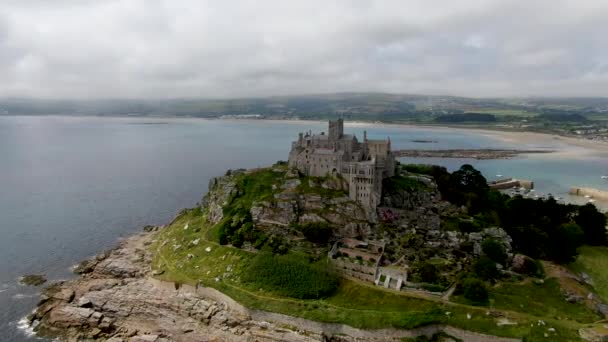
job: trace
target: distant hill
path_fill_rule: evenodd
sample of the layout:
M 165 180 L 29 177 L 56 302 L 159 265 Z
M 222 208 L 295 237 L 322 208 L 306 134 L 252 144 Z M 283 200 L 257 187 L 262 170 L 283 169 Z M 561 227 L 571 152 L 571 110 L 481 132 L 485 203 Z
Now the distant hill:
M 0 99 L 0 114 L 19 115 L 99 115 L 122 116 L 176 116 L 213 118 L 231 115 L 257 115 L 268 118 L 326 119 L 339 116 L 352 120 L 396 122 L 402 121 L 445 122 L 457 122 L 464 117 L 452 117 L 449 115 L 471 113 L 479 114 L 468 118 L 483 121 L 491 120 L 486 114 L 494 115 L 497 120 L 515 120 L 522 117 L 530 117 L 540 114 L 553 113 L 589 115 L 596 117 L 608 116 L 608 98 L 470 98 L 450 96 L 436 96 L 405 94 L 365 93 L 337 93 L 329 94 L 254 98 L 216 99 L 106 99 L 96 100 Z
M 435 119 L 436 122 L 445 123 L 452 123 L 475 122 L 496 122 L 496 118 L 493 114 L 475 113 L 465 113 L 463 114 L 452 114 L 444 115 L 440 116 Z

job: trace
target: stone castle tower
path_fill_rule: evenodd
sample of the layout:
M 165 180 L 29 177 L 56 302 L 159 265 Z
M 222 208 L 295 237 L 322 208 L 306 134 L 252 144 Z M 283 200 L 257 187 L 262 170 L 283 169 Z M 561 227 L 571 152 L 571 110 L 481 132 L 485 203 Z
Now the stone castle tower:
M 369 140 L 365 132 L 363 142 L 359 142 L 356 136 L 344 133 L 344 123 L 342 119 L 329 121 L 328 134 L 300 133 L 297 141 L 293 142 L 289 157 L 289 167 L 294 168 L 306 175 L 319 177 L 329 175 L 340 175 L 349 182 L 349 197 L 360 203 L 368 210 L 373 211 L 379 204 L 381 199 L 383 179 L 394 175 L 395 163 L 394 155 L 392 155 L 390 137 L 386 140 Z
M 341 139 L 343 135 L 343 119 L 339 119 L 335 121 L 329 121 L 329 139 L 336 141 L 337 140 Z

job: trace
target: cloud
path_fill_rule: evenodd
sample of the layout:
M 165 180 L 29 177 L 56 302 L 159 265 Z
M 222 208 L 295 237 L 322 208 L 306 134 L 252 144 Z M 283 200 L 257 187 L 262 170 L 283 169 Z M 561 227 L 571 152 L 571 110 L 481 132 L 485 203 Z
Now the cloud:
M 252 1 L 146 0 L 3 0 L 0 12 L 0 96 L 19 96 L 69 98 L 129 97 L 135 98 L 200 97 L 241 97 L 351 91 L 371 91 L 481 96 L 526 96 L 530 95 L 603 96 L 608 85 L 608 46 L 604 42 L 608 29 L 604 22 L 608 14 L 608 3 L 604 0 L 533 0 L 524 2 L 505 0 L 412 0 Z

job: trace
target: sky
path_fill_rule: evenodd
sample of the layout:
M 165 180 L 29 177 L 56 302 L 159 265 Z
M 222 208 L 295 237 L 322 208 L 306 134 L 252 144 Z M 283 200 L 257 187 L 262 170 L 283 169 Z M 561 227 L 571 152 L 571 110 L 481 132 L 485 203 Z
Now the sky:
M 531 96 L 608 96 L 608 0 L 602 0 L 333 0 L 217 0 L 0 0 L 0 97 L 81 98 L 218 98 L 350 92 L 378 92 L 487 97 Z

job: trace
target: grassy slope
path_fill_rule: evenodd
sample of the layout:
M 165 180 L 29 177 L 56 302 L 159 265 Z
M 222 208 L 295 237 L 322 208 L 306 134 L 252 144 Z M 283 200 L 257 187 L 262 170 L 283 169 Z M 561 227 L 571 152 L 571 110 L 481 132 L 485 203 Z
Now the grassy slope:
M 579 250 L 579 255 L 574 263 L 573 262 L 570 266 L 574 271 L 587 273 L 590 276 L 594 283 L 594 287 L 597 293 L 604 301 L 608 301 L 608 247 L 583 246 Z
M 356 327 L 369 329 L 391 327 L 408 329 L 434 323 L 444 323 L 465 329 L 502 336 L 527 337 L 532 341 L 542 340 L 547 327 L 529 326 L 539 319 L 547 321 L 549 325 L 557 329 L 557 335 L 553 335 L 554 340 L 576 340 L 575 329 L 580 326 L 572 322 L 559 321 L 541 314 L 542 310 L 531 313 L 539 315 L 534 317 L 523 313 L 507 313 L 511 320 L 517 321 L 520 325 L 507 327 L 497 327 L 494 319 L 486 314 L 488 309 L 441 302 L 437 300 L 408 295 L 347 280 L 343 281 L 338 290 L 332 297 L 321 300 L 299 300 L 278 296 L 248 287 L 240 282 L 239 275 L 253 257 L 253 253 L 225 246 L 204 239 L 207 227 L 203 213 L 195 209 L 181 216 L 168 228 L 160 232 L 156 243 L 152 246 L 157 252 L 153 262 L 154 268 L 166 271 L 158 278 L 192 284 L 199 282 L 205 285 L 218 289 L 248 307 L 287 314 L 324 322 L 342 323 Z M 201 239 L 198 245 L 187 245 L 195 239 Z M 183 246 L 173 251 L 174 244 Z M 471 321 L 466 318 L 467 314 L 473 315 Z M 445 312 L 451 312 L 449 318 Z M 195 255 L 188 259 L 188 254 Z M 162 247 L 164 240 L 168 242 Z
M 171 226 L 160 232 L 156 243 L 151 246 L 156 252 L 152 268 L 165 271 L 159 278 L 178 282 L 194 284 L 198 282 L 220 290 L 247 307 L 282 313 L 324 322 L 341 323 L 367 329 L 392 327 L 408 329 L 434 323 L 443 323 L 469 330 L 502 336 L 526 337 L 528 341 L 545 340 L 544 334 L 550 325 L 558 330 L 551 336 L 554 341 L 565 340 L 570 341 L 577 340 L 576 330 L 582 325 L 572 321 L 564 320 L 559 316 L 573 315 L 574 320 L 587 321 L 591 314 L 566 306 L 549 283 L 541 288 L 528 287 L 519 288 L 515 285 L 504 285 L 502 289 L 493 291 L 495 309 L 504 310 L 510 320 L 518 321 L 518 325 L 498 327 L 494 318 L 486 314 L 489 309 L 454 303 L 450 303 L 409 293 L 391 291 L 368 284 L 344 280 L 335 294 L 322 300 L 300 300 L 273 295 L 240 282 L 240 277 L 255 253 L 220 245 L 206 238 L 211 228 L 200 209 L 193 209 L 180 216 Z M 266 174 L 261 182 L 262 188 L 254 183 L 246 185 L 268 197 L 268 187 L 278 175 L 273 178 Z M 256 199 L 246 195 L 240 204 L 250 203 Z M 540 327 L 534 324 L 539 319 L 546 321 L 548 326 Z M 200 239 L 196 246 L 190 242 Z M 472 319 L 467 319 L 467 314 L 472 314 Z
M 560 286 L 556 278 L 551 278 L 546 280 L 543 284 L 537 284 L 531 281 L 526 281 L 519 283 L 504 282 L 490 288 L 490 306 L 501 310 L 518 311 L 539 317 L 548 317 L 559 320 L 567 320 L 581 323 L 585 323 L 597 321 L 600 318 L 583 304 L 572 304 L 565 301 L 560 291 Z M 471 303 L 462 296 L 456 296 L 451 299 L 464 304 Z

